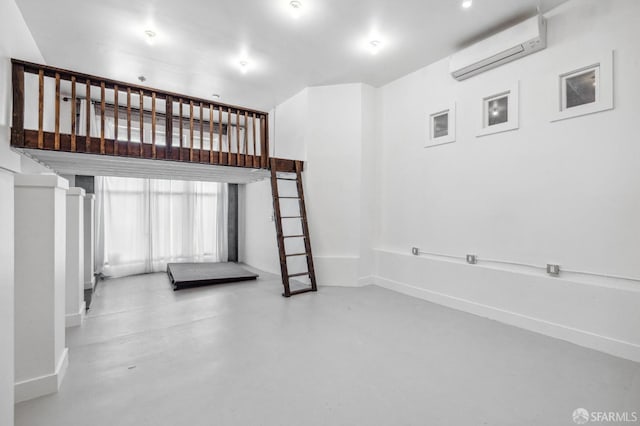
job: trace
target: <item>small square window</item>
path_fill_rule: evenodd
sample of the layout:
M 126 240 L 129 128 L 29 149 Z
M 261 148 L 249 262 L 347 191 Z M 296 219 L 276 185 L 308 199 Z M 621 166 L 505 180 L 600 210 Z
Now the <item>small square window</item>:
M 572 69 L 567 67 L 570 71 L 555 75 L 556 81 L 556 96 L 552 98 L 555 103 L 551 121 L 555 121 L 577 117 L 613 109 L 613 51 L 608 50 L 595 55 L 595 59 L 590 65 Z
M 486 103 L 486 110 L 488 126 L 492 126 L 508 122 L 509 114 L 508 114 L 509 98 L 508 96 L 502 96 L 492 99 L 488 99 Z
M 582 70 L 561 76 L 562 100 L 562 110 L 566 110 L 572 108 L 595 103 L 598 99 L 599 75 L 599 64 L 586 70 Z
M 455 103 L 451 103 L 447 108 L 442 108 L 429 115 L 428 124 L 428 135 L 426 147 L 450 143 L 455 141 L 456 125 L 455 119 L 456 121 Z
M 433 117 L 433 135 L 434 139 L 446 136 L 449 134 L 449 115 L 448 110 L 447 112 Z
M 519 81 L 510 86 L 502 86 L 502 91 L 497 90 L 488 96 L 480 98 L 479 107 L 479 115 L 481 126 L 476 136 L 484 136 L 519 129 L 519 114 L 518 110 L 519 100 Z M 500 89 L 500 86 L 494 88 Z

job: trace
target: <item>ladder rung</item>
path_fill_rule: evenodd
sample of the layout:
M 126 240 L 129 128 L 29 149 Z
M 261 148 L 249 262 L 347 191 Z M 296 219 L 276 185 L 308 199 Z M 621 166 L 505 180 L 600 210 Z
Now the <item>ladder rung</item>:
M 305 252 L 302 253 L 288 254 L 287 253 L 286 257 L 294 257 L 301 256 L 305 256 L 308 254 Z
M 287 236 L 283 236 L 283 238 L 304 238 L 307 236 L 303 235 L 291 235 Z
M 296 295 L 309 292 L 318 291 L 312 288 L 303 288 L 305 289 L 293 290 L 295 291 L 290 291 L 290 296 Z M 285 296 L 284 293 L 283 296 Z
M 289 278 L 294 277 L 303 276 L 307 276 L 310 274 L 307 272 L 303 272 L 305 273 L 299 273 L 288 275 Z
M 283 199 L 300 199 L 300 197 L 283 196 L 280 196 L 276 198 Z
M 297 219 L 302 218 L 302 216 L 282 216 L 281 219 Z
M 293 181 L 297 181 L 297 179 L 295 178 L 285 178 L 277 177 L 278 180 Z

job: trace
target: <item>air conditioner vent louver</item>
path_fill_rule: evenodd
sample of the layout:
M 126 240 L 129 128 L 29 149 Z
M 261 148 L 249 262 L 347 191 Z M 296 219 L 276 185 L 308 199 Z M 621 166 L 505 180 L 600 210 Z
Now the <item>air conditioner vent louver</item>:
M 546 48 L 546 22 L 542 16 L 536 16 L 509 29 L 477 43 L 453 55 L 450 60 L 450 70 L 453 77 L 457 80 L 463 80 Z

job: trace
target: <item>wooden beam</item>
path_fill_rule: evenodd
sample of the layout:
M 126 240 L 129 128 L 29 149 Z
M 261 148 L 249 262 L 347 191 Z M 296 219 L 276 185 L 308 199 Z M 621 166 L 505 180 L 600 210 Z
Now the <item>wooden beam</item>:
M 18 147 L 24 146 L 24 128 L 25 100 L 24 95 L 25 91 L 24 82 L 24 65 L 13 63 L 12 68 L 13 104 L 12 117 L 11 144 Z

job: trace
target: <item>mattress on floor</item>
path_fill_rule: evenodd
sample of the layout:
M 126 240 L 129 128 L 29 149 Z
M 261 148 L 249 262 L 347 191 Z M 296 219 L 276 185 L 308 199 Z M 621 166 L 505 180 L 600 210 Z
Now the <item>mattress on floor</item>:
M 167 265 L 167 272 L 175 289 L 187 287 L 252 280 L 256 279 L 258 275 L 247 270 L 235 263 L 229 262 L 222 262 L 218 263 L 171 263 Z

